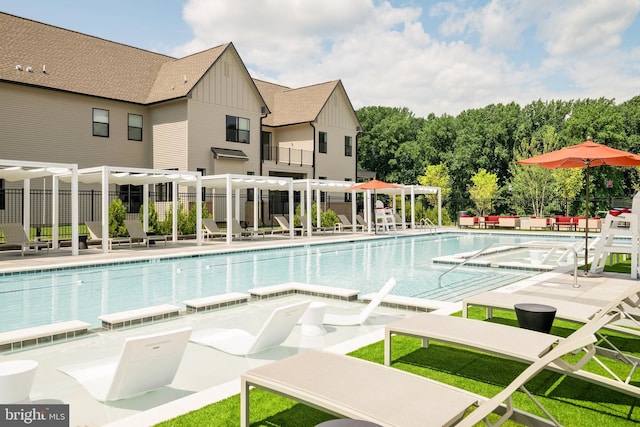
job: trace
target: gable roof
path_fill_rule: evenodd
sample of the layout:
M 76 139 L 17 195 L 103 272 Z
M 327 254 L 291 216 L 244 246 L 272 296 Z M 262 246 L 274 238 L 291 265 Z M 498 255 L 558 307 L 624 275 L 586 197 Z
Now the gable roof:
M 0 81 L 4 81 L 141 104 L 157 102 L 186 96 L 220 56 L 232 44 L 226 44 L 183 58 L 179 59 L 26 19 L 0 12 Z
M 254 79 L 257 87 L 272 113 L 263 120 L 263 125 L 275 127 L 315 121 L 331 95 L 342 82 L 337 80 L 305 87 L 294 89 L 283 86 Z

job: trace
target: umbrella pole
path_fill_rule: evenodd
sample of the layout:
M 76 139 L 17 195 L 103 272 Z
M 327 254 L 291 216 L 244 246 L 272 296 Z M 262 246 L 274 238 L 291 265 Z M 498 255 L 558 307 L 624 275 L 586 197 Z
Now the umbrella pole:
M 586 189 L 585 193 L 586 207 L 585 230 L 585 248 L 584 271 L 585 277 L 588 273 L 588 248 L 589 244 L 588 243 L 588 235 L 589 229 L 588 225 L 589 213 L 589 182 L 590 162 L 587 162 L 586 173 Z

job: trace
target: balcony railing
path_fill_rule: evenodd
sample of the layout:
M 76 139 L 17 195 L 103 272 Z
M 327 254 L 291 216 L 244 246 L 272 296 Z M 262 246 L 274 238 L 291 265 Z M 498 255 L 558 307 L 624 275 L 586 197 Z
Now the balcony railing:
M 264 146 L 263 155 L 263 160 L 273 161 L 278 164 L 284 164 L 294 166 L 313 166 L 313 150 L 305 150 L 285 147 L 275 146 L 270 147 Z

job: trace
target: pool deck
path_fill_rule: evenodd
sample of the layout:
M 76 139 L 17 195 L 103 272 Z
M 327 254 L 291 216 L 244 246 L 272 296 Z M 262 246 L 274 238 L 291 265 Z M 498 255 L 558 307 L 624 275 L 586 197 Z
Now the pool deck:
M 233 356 L 211 348 L 192 343 L 188 344 L 180 367 L 172 385 L 134 398 L 104 404 L 93 399 L 85 389 L 68 376 L 57 369 L 61 366 L 90 361 L 117 355 L 126 338 L 190 326 L 195 331 L 212 327 L 240 328 L 255 332 L 274 307 L 300 300 L 320 301 L 344 310 L 360 310 L 362 303 L 331 300 L 297 294 L 288 296 L 251 302 L 229 308 L 202 313 L 182 315 L 175 319 L 156 323 L 147 326 L 91 333 L 82 338 L 16 352 L 0 354 L 0 361 L 30 359 L 40 362 L 31 394 L 31 402 L 38 404 L 66 403 L 70 405 L 70 426 L 148 426 L 204 406 L 239 392 L 239 375 L 246 370 L 312 348 L 326 348 L 343 354 L 383 338 L 384 326 L 389 322 L 415 314 L 411 311 L 380 306 L 365 325 L 346 327 L 326 327 L 328 334 L 317 337 L 302 336 L 298 326 L 282 345 L 248 357 Z M 294 245 L 395 237 L 358 233 L 327 233 L 293 240 L 280 236 L 234 241 L 230 246 L 219 240 L 206 242 L 198 248 L 193 241 L 187 240 L 149 248 L 142 246 L 116 247 L 106 255 L 96 248 L 81 250 L 79 256 L 73 258 L 68 249 L 21 256 L 19 251 L 0 252 L 0 272 L 17 271 L 134 260 L 247 250 L 257 248 L 280 248 Z M 604 273 L 599 276 L 579 276 L 577 288 L 573 286 L 573 276 L 563 272 L 548 272 L 508 286 L 509 291 L 525 293 L 541 293 L 563 299 L 605 302 L 625 288 L 637 283 L 626 275 Z M 451 304 L 441 311 L 443 315 L 459 310 L 460 304 Z M 399 235 L 416 234 L 424 231 L 399 231 Z M 440 228 L 444 231 L 460 231 L 453 228 Z

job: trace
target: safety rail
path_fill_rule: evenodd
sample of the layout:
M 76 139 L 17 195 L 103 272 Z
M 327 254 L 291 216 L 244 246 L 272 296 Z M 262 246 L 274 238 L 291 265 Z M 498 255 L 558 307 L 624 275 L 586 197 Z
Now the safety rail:
M 576 249 L 573 245 L 556 242 L 552 243 L 538 242 L 531 242 L 529 243 L 494 243 L 482 249 L 464 260 L 460 263 L 455 265 L 440 275 L 438 279 L 438 287 L 440 287 L 442 282 L 442 278 L 447 274 L 475 259 L 486 252 L 490 249 L 497 247 L 528 248 L 564 249 L 573 251 L 574 256 L 573 279 L 573 287 L 578 288 L 580 287 L 577 282 L 578 257 L 578 253 Z
M 429 219 L 427 218 L 422 218 L 419 223 L 419 227 L 420 229 L 424 228 L 428 228 L 429 230 L 430 231 L 434 231 L 434 233 L 437 229 L 436 225 Z

